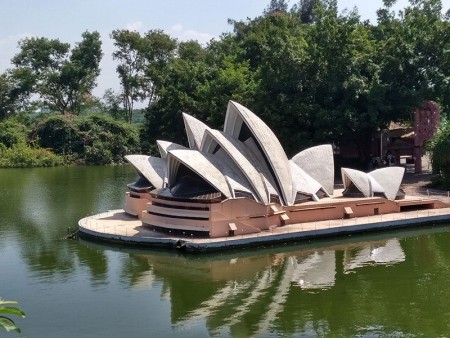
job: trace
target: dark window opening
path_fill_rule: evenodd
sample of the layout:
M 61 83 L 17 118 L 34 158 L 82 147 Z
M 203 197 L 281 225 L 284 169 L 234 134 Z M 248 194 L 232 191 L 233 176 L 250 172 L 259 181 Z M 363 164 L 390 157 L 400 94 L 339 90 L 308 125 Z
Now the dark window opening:
M 142 176 L 139 176 L 139 177 L 136 182 L 131 183 L 127 185 L 130 191 L 139 192 L 147 192 L 154 188 L 148 180 Z
M 344 197 L 354 198 L 359 197 L 357 198 L 364 197 L 363 193 L 351 182 L 350 184 L 342 193 Z
M 208 196 L 217 193 L 217 190 L 213 187 L 201 177 L 193 171 L 184 165 L 180 164 L 175 181 L 176 182 L 170 189 L 171 194 L 176 198 L 184 198 L 188 199 L 195 198 L 202 198 L 202 196 Z
M 213 151 L 213 154 L 216 154 L 221 148 L 222 147 L 218 144 L 217 144 Z
M 148 214 L 151 214 L 157 216 L 171 218 L 178 219 L 182 219 L 201 220 L 207 220 L 209 219 L 208 215 L 207 217 L 196 217 L 182 216 L 166 214 L 163 214 L 151 211 L 147 211 Z
M 313 200 L 311 196 L 309 195 L 298 192 L 297 193 L 295 199 L 294 204 L 296 204 L 304 202 L 311 201 Z
M 317 190 L 316 196 L 320 199 L 327 197 L 327 195 L 325 191 L 321 188 L 321 190 L 320 188 L 318 192 Z
M 255 200 L 253 196 L 254 195 L 249 192 L 238 190 L 236 190 L 234 191 L 235 195 L 236 198 L 241 197 L 246 198 L 251 200 Z
M 274 203 L 281 204 L 279 196 L 272 194 L 270 196 L 270 203 Z

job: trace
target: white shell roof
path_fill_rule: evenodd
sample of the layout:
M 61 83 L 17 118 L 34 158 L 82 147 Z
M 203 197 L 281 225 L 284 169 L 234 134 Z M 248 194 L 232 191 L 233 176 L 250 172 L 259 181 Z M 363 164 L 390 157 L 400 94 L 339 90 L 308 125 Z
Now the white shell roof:
M 257 145 L 251 137 L 244 142 L 238 140 L 236 141 L 243 145 L 241 150 L 242 150 L 244 155 L 249 159 L 256 169 L 264 178 L 264 183 L 268 191 L 269 195 L 280 196 L 279 192 L 274 188 L 276 185 L 275 179 L 272 175 L 269 168 L 269 164 L 264 160 L 264 156 L 260 152 Z M 234 138 L 230 136 L 231 139 L 235 139 Z
M 293 188 L 294 200 L 296 194 L 298 192 L 312 196 L 314 200 L 318 200 L 317 193 L 322 187 L 320 183 L 315 180 L 302 169 L 291 160 L 289 163 L 291 170 L 293 178 Z
M 248 187 L 249 190 L 253 191 L 260 201 L 267 204 L 269 200 L 267 194 L 265 186 L 260 174 L 255 167 L 255 164 L 251 162 L 251 158 L 248 156 L 244 156 L 249 152 L 245 149 L 245 145 L 241 142 L 217 130 L 211 129 L 207 129 L 201 145 L 201 150 L 210 153 L 214 152 L 218 145 L 225 151 L 228 156 L 227 161 L 233 161 L 238 168 L 245 176 L 251 186 Z
M 176 182 L 178 169 L 181 164 L 187 167 L 228 198 L 235 197 L 237 191 L 249 192 L 256 200 L 266 204 L 270 203 L 272 194 L 278 196 L 283 204 L 289 205 L 294 203 L 297 193 L 309 195 L 317 201 L 317 192 L 322 189 L 327 195 L 332 195 L 334 186 L 334 167 L 332 145 L 323 145 L 310 148 L 297 154 L 289 162 L 278 139 L 266 124 L 252 112 L 238 103 L 229 101 L 223 132 L 212 129 L 202 122 L 193 117 L 182 113 L 191 150 L 175 143 L 158 140 L 157 144 L 162 158 L 140 155 L 129 155 L 125 157 L 135 168 L 146 179 L 156 188 L 163 188 L 167 178 L 168 184 L 172 187 Z M 389 167 L 376 170 L 368 174 L 357 170 L 346 168 L 341 169 L 342 177 L 345 189 L 352 183 L 364 196 L 371 197 L 375 193 L 383 193 L 388 199 L 395 200 L 404 172 L 404 167 Z
M 210 129 L 207 125 L 190 115 L 183 113 L 183 118 L 188 139 L 189 148 L 199 150 L 201 145 L 205 130 Z
M 160 158 L 143 155 L 128 155 L 124 157 L 138 172 L 141 175 L 145 178 L 156 188 L 163 188 L 164 182 L 164 178 L 166 174 L 166 162 L 164 159 Z
M 374 178 L 383 189 L 385 195 L 387 199 L 391 200 L 395 199 L 401 183 L 405 170 L 403 167 L 386 167 L 372 171 L 368 175 Z
M 383 193 L 386 198 L 390 200 L 395 200 L 398 191 L 404 174 L 405 169 L 402 167 L 386 167 L 367 173 L 353 169 L 343 168 L 341 169 L 343 182 L 345 189 L 352 181 L 358 189 L 362 192 L 365 197 L 371 197 L 375 193 Z
M 300 167 L 308 174 L 318 182 L 319 182 L 326 192 L 330 195 L 332 195 L 334 190 L 334 160 L 332 146 L 328 144 L 312 147 L 304 150 L 295 155 L 291 160 Z
M 236 190 L 240 190 L 252 194 L 255 199 L 255 192 L 245 176 L 236 163 L 230 160 L 229 156 L 223 148 L 222 148 L 214 154 L 205 154 L 213 164 L 219 168 L 226 179 L 232 192 L 234 197 Z
M 357 170 L 346 168 L 341 168 L 342 180 L 343 180 L 344 188 L 346 188 L 350 185 L 351 181 L 365 197 L 372 197 L 373 193 L 372 192 L 371 182 L 367 174 L 364 172 Z
M 183 146 L 172 142 L 160 140 L 156 140 L 157 144 L 161 157 L 162 158 L 166 158 L 168 151 L 176 149 L 185 149 L 187 148 Z
M 224 133 L 238 139 L 240 133 L 244 122 L 245 123 L 262 150 L 265 160 L 271 168 L 275 177 L 273 177 L 282 199 L 285 204 L 292 204 L 292 178 L 287 157 L 282 146 L 277 138 L 270 128 L 258 117 L 248 109 L 241 105 L 233 101 L 229 101 L 224 127 Z
M 167 174 L 169 187 L 172 187 L 175 183 L 176 176 L 180 163 L 181 163 L 196 173 L 212 186 L 229 198 L 233 196 L 232 195 L 227 182 L 224 176 L 218 167 L 214 165 L 204 153 L 190 149 L 179 149 L 170 151 L 167 156 Z

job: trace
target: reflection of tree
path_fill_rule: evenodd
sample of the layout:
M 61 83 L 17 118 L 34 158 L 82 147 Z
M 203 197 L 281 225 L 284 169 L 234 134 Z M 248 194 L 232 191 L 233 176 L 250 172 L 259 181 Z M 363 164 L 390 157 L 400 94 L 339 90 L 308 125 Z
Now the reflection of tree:
M 79 219 L 87 215 L 102 209 L 120 208 L 123 204 L 125 187 L 127 183 L 133 180 L 135 174 L 133 170 L 126 166 L 116 166 L 114 167 L 70 167 L 2 170 L 0 177 L 0 186 L 4 187 L 0 201 L 0 209 L 2 213 L 0 221 L 0 247 L 4 239 L 12 235 L 17 238 L 21 253 L 30 270 L 38 272 L 50 280 L 57 274 L 66 278 L 74 273 L 77 266 L 77 257 L 80 264 L 89 267 L 94 283 L 106 278 L 107 270 L 107 260 L 103 250 L 97 251 L 76 242 L 60 240 L 66 235 L 69 227 L 75 230 Z
M 162 281 L 172 306 L 172 324 L 182 325 L 205 318 L 209 334 L 216 335 L 225 332 L 233 336 L 265 335 L 269 332 L 315 335 L 326 335 L 336 332 L 346 335 L 359 333 L 358 327 L 364 328 L 367 323 L 380 323 L 384 327 L 390 320 L 382 319 L 382 314 L 389 310 L 386 300 L 373 302 L 374 295 L 387 293 L 388 286 L 382 285 L 393 270 L 389 267 L 383 269 L 375 268 L 380 265 L 402 264 L 396 266 L 395 272 L 405 263 L 405 254 L 398 240 L 392 240 L 350 244 L 318 249 L 281 252 L 272 251 L 261 254 L 242 253 L 233 255 L 229 254 L 218 257 L 188 257 L 166 254 L 130 255 L 130 259 L 140 263 L 127 264 L 126 272 L 122 276 L 131 276 L 131 285 L 142 287 L 149 270 L 151 270 L 152 280 Z M 353 260 L 352 269 L 358 269 L 357 273 L 344 273 L 345 264 Z M 130 266 L 137 266 L 140 273 L 129 273 Z

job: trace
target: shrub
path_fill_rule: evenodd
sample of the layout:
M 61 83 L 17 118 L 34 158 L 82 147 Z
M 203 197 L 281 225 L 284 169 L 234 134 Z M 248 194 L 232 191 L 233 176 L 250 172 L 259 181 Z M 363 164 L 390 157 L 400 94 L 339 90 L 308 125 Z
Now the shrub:
M 84 154 L 86 164 L 96 164 L 119 163 L 124 161 L 124 155 L 139 151 L 139 136 L 137 128 L 125 122 L 117 121 L 108 116 L 96 115 L 91 115 L 79 123 L 80 132 L 84 133 L 85 137 Z
M 6 120 L 0 123 L 0 144 L 2 144 L 8 148 L 10 148 L 15 145 L 21 143 L 25 144 L 27 139 L 27 130 L 26 126 L 22 125 L 18 121 L 11 119 Z
M 83 144 L 83 139 L 79 132 L 79 129 L 77 124 L 78 118 L 72 115 L 54 115 L 38 123 L 34 131 L 34 136 L 36 136 L 41 147 L 52 149 L 57 154 L 69 155 L 73 153 L 77 153 L 82 152 Z
M 17 144 L 10 148 L 0 147 L 0 167 L 6 168 L 13 167 L 47 167 L 60 165 L 64 164 L 64 158 L 55 154 L 50 151 L 46 149 L 40 148 L 31 148 L 25 144 L 21 143 Z
M 114 120 L 110 117 L 102 115 L 77 116 L 71 115 L 53 115 L 36 122 L 30 133 L 25 125 L 20 123 L 18 119 L 10 119 L 0 123 L 0 167 L 18 167 L 51 166 L 67 163 L 106 164 L 123 162 L 125 155 L 139 151 L 139 133 L 137 127 L 124 122 Z M 26 139 L 29 134 L 31 139 Z
M 435 135 L 429 142 L 426 149 L 430 152 L 432 165 L 432 169 L 434 174 L 436 174 L 438 179 L 436 183 L 441 184 L 445 188 L 450 189 L 450 123 L 447 119 L 443 119 Z

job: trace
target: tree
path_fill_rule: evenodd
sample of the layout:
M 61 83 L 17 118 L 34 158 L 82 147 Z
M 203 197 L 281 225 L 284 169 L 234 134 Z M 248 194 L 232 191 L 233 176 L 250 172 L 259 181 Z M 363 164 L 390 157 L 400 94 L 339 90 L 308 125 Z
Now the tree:
M 156 100 L 158 87 L 163 80 L 163 76 L 165 76 L 168 64 L 174 59 L 178 45 L 177 40 L 172 38 L 160 30 L 151 30 L 145 34 L 143 52 L 146 61 L 145 76 L 146 76 L 147 94 L 149 100 L 149 104 Z
M 288 2 L 287 4 L 286 0 L 271 0 L 267 8 L 265 9 L 264 14 L 267 15 L 278 15 L 276 14 L 286 13 L 288 10 Z
M 123 99 L 121 95 L 116 93 L 110 88 L 105 91 L 103 98 L 103 104 L 104 108 L 108 113 L 110 115 L 115 119 L 120 120 L 124 120 L 128 121 L 128 115 L 126 110 L 122 108 Z
M 116 69 L 120 79 L 122 90 L 121 96 L 123 105 L 126 112 L 126 118 L 129 123 L 131 123 L 134 104 L 137 101 L 141 101 L 145 99 L 145 81 L 144 76 L 145 64 L 145 60 L 143 52 L 143 39 L 139 33 L 127 30 L 116 30 L 112 32 L 111 37 L 115 40 L 114 44 L 117 49 L 113 53 L 113 59 L 117 60 L 119 64 Z
M 313 23 L 317 20 L 317 16 L 316 12 L 317 8 L 321 5 L 321 0 L 300 0 L 300 2 L 292 7 L 291 12 L 298 15 L 302 23 L 309 24 Z
M 111 36 L 115 41 L 115 45 L 117 49 L 113 54 L 113 58 L 120 62 L 116 69 L 121 81 L 123 105 L 127 113 L 127 120 L 131 123 L 134 106 L 135 102 L 147 100 L 151 103 L 156 99 L 156 85 L 161 82 L 160 78 L 165 66 L 174 55 L 174 52 L 177 46 L 176 41 L 166 34 L 159 30 L 151 30 L 141 37 L 140 33 L 126 30 L 116 30 L 112 32 Z
M 0 120 L 2 120 L 9 115 L 15 110 L 15 101 L 12 95 L 13 88 L 11 83 L 10 78 L 7 73 L 0 74 Z
M 439 127 L 436 133 L 427 145 L 427 150 L 430 152 L 432 165 L 433 174 L 437 175 L 437 183 L 442 185 L 443 188 L 450 189 L 450 151 L 449 153 L 450 145 L 450 124 L 447 118 L 443 118 Z
M 201 119 L 204 119 L 206 113 L 200 108 L 204 98 L 201 91 L 202 85 L 209 80 L 209 69 L 205 62 L 200 58 L 198 54 L 184 53 L 180 54 L 187 58 L 176 57 L 168 61 L 167 66 L 157 69 L 157 81 L 155 87 L 156 100 L 150 102 L 146 115 L 147 121 L 146 133 L 150 144 L 154 143 L 158 138 L 181 141 L 185 139 L 185 134 L 181 114 L 182 111 L 196 116 Z
M 57 39 L 50 40 L 46 38 L 26 38 L 19 43 L 20 52 L 11 60 L 16 67 L 15 71 L 19 73 L 27 73 L 31 88 L 30 92 L 38 94 L 50 109 L 63 113 L 67 112 L 80 113 L 84 100 L 90 96 L 92 90 L 96 85 L 95 81 L 100 72 L 99 65 L 102 56 L 100 36 L 98 32 L 83 32 L 82 41 L 76 44 L 69 57 L 70 48 L 69 44 L 61 42 Z
M 378 62 L 381 68 L 380 79 L 389 89 L 386 95 L 390 105 L 386 107 L 391 113 L 394 121 L 394 114 L 397 120 L 410 120 L 413 112 L 425 100 L 431 100 L 440 101 L 445 107 L 449 107 L 448 95 L 449 83 L 448 79 L 450 54 L 446 51 L 450 50 L 450 34 L 448 21 L 443 19 L 441 12 L 442 5 L 440 0 L 410 0 L 410 5 L 397 15 L 390 11 L 391 1 L 385 1 L 385 7 L 378 12 L 378 26 L 374 27 L 374 34 L 380 42 L 380 49 Z

